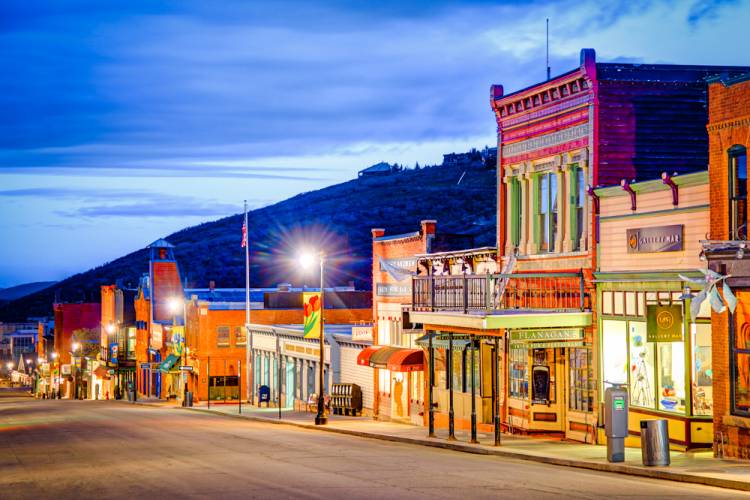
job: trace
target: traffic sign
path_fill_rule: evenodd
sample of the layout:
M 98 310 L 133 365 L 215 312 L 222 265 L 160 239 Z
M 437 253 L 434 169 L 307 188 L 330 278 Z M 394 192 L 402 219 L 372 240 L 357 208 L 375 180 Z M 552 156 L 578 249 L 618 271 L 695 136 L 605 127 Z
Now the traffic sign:
M 180 371 L 187 371 L 192 372 L 193 370 L 193 366 L 186 365 L 182 365 L 178 367 Z

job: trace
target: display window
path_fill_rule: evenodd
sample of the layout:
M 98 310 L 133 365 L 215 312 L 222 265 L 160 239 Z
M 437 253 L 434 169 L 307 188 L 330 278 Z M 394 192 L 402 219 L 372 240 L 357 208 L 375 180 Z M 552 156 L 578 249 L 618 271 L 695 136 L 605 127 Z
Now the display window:
M 592 382 L 593 378 L 591 358 L 591 349 L 585 348 L 572 348 L 568 350 L 569 374 L 569 409 L 587 412 L 592 411 L 593 405 L 593 391 Z
M 380 393 L 391 394 L 391 374 L 390 370 L 384 369 L 378 369 L 379 384 L 378 386 Z
M 627 323 L 623 321 L 604 320 L 602 323 L 602 353 L 603 379 L 605 386 L 613 384 L 627 384 L 628 379 L 627 338 Z
M 691 329 L 693 351 L 692 356 L 692 406 L 694 415 L 705 415 L 709 416 L 713 414 L 712 369 L 711 326 L 708 324 L 692 324 Z
M 528 398 L 528 379 L 527 375 L 528 367 L 528 350 L 521 348 L 510 348 L 509 361 L 510 368 L 509 372 L 510 390 L 510 397 L 527 400 Z
M 685 413 L 685 371 L 684 342 L 659 342 L 658 344 L 658 406 L 660 410 Z
M 463 376 L 464 372 L 463 367 L 465 351 L 463 350 L 454 350 L 452 353 L 451 363 L 452 381 L 452 387 L 454 391 L 464 392 L 465 390 L 464 378 Z
M 647 331 L 646 324 L 641 322 L 630 322 L 629 329 L 630 364 L 630 397 L 632 405 L 647 408 L 655 408 L 654 386 L 654 342 L 647 342 Z
M 732 407 L 732 413 L 744 416 L 750 415 L 750 309 L 746 305 L 750 299 L 750 293 L 740 289 L 737 293 L 738 303 L 735 313 L 736 318 L 732 335 L 732 351 L 731 355 L 732 367 L 732 392 L 733 396 Z

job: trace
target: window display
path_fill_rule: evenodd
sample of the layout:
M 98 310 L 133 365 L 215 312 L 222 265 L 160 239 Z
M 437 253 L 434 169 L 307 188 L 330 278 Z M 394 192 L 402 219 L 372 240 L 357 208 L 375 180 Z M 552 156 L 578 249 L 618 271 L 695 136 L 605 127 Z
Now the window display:
M 509 356 L 510 374 L 509 372 L 510 384 L 510 396 L 515 398 L 524 399 L 528 399 L 528 388 L 527 371 L 528 361 L 527 359 L 528 351 L 524 349 L 511 348 Z
M 693 414 L 698 415 L 712 415 L 713 402 L 712 393 L 712 362 L 711 339 L 711 324 L 693 324 L 691 328 L 693 352 L 692 361 L 692 398 Z
M 647 408 L 655 408 L 654 389 L 654 342 L 646 342 L 646 323 L 640 322 L 630 322 L 630 383 L 631 405 Z
M 659 410 L 680 412 L 684 413 L 685 409 L 685 377 L 684 342 L 658 342 L 658 358 L 659 362 L 658 379 L 658 391 L 657 395 L 659 403 Z
M 456 350 L 454 349 L 452 353 L 451 365 L 452 377 L 452 386 L 453 390 L 462 392 L 465 391 L 463 376 L 463 360 L 465 351 L 460 349 Z
M 569 382 L 570 386 L 569 390 L 570 394 L 569 405 L 570 409 L 587 412 L 592 411 L 593 405 L 593 393 L 592 382 L 593 378 L 591 360 L 591 350 L 586 348 L 571 348 L 569 351 Z
M 619 321 L 605 320 L 602 322 L 603 332 L 602 338 L 603 352 L 603 380 L 606 388 L 611 384 L 626 384 L 628 380 L 627 341 L 626 321 Z

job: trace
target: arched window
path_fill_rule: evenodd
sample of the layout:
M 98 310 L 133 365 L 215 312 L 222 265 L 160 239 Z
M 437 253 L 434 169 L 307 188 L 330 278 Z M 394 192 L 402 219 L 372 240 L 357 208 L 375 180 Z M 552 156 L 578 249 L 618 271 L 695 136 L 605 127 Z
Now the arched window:
M 747 151 L 745 147 L 740 145 L 735 145 L 728 149 L 729 183 L 729 239 L 736 240 L 743 240 L 747 239 Z

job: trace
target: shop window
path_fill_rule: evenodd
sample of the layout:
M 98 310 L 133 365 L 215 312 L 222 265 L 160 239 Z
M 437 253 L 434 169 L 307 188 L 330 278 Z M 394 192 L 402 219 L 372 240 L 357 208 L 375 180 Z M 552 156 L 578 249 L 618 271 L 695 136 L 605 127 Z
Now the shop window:
M 614 314 L 619 315 L 624 315 L 625 311 L 624 296 L 624 292 L 614 292 Z
M 728 151 L 729 175 L 729 239 L 736 240 L 743 240 L 747 239 L 747 151 L 745 147 L 738 145 L 734 145 Z
M 613 308 L 613 292 L 602 292 L 602 313 L 606 315 L 610 315 L 614 313 Z
M 219 326 L 217 329 L 217 347 L 230 347 L 230 327 L 226 326 Z
M 558 221 L 557 192 L 557 177 L 555 173 L 550 172 L 548 173 L 540 174 L 539 179 L 540 186 L 539 193 L 539 225 L 540 235 L 539 240 L 541 252 L 554 252 Z
M 452 387 L 454 391 L 465 391 L 464 376 L 463 378 L 464 371 L 463 367 L 464 357 L 466 351 L 453 349 L 451 361 L 452 383 Z
M 625 321 L 604 320 L 602 323 L 602 343 L 603 347 L 602 351 L 603 377 L 605 388 L 610 384 L 626 384 L 628 379 L 627 342 L 627 325 Z
M 646 323 L 638 322 L 630 322 L 630 392 L 632 405 L 645 408 L 655 408 L 654 387 L 654 376 L 655 346 L 653 342 L 648 342 Z
M 569 351 L 569 409 L 587 412 L 593 411 L 593 389 L 592 385 L 593 375 L 591 360 L 591 350 L 586 348 L 571 348 Z
M 239 380 L 237 376 L 211 376 L 209 379 L 209 398 L 212 400 L 239 400 Z
M 750 416 L 750 311 L 746 311 L 747 292 L 738 291 L 738 306 L 736 312 L 736 321 L 732 321 L 731 341 L 732 351 L 730 359 L 732 364 L 730 372 L 733 384 L 732 391 L 732 413 L 744 416 Z
M 424 372 L 420 371 L 416 371 L 411 373 L 410 377 L 411 391 L 411 399 L 420 402 L 424 402 Z
M 390 370 L 382 369 L 378 369 L 379 392 L 389 394 L 391 393 L 391 374 Z
M 234 328 L 235 338 L 235 345 L 240 346 L 245 346 L 247 337 L 246 336 L 246 328 L 243 326 L 237 326 Z
M 447 372 L 448 368 L 447 363 L 447 349 L 437 348 L 439 349 L 434 349 L 434 360 L 435 364 L 434 375 L 434 385 L 435 387 L 448 389 L 448 385 Z
M 637 315 L 637 298 L 635 292 L 625 292 L 625 314 L 629 316 L 633 316 Z
M 713 414 L 712 387 L 712 369 L 711 328 L 711 324 L 692 324 L 691 328 L 693 352 L 692 359 L 692 406 L 694 415 L 705 415 L 709 416 Z
M 638 292 L 637 295 L 637 316 L 645 316 L 646 312 L 645 313 L 646 309 L 645 303 L 646 305 L 646 298 L 645 300 L 646 294 L 643 292 Z
M 576 186 L 575 201 L 573 205 L 573 209 L 575 213 L 576 229 L 573 235 L 573 246 L 574 250 L 581 250 L 581 242 L 587 223 L 587 222 L 584 218 L 584 209 L 586 198 L 586 183 L 583 168 L 576 168 L 575 177 Z
M 509 377 L 510 387 L 510 397 L 527 400 L 528 398 L 528 378 L 527 373 L 528 361 L 527 357 L 529 352 L 525 349 L 511 348 L 509 353 L 510 369 Z
M 658 342 L 658 389 L 657 393 L 658 401 L 658 407 L 660 410 L 685 413 L 685 373 L 684 342 Z

